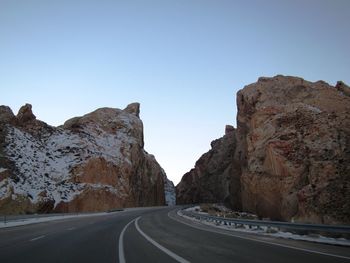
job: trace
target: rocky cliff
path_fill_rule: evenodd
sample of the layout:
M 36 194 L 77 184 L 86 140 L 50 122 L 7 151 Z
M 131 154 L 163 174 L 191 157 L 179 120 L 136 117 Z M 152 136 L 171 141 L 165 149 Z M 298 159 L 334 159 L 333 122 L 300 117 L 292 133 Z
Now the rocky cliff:
M 68 120 L 63 126 L 53 127 L 36 119 L 29 104 L 22 106 L 16 117 L 8 106 L 0 106 L 0 212 L 7 213 L 58 212 L 89 211 L 102 211 L 119 207 L 136 206 L 165 205 L 164 187 L 166 176 L 163 170 L 152 155 L 148 154 L 144 149 L 143 134 L 143 124 L 139 117 L 139 103 L 132 103 L 124 110 L 109 108 L 102 108 L 86 115 Z
M 201 156 L 199 160 L 196 163 L 194 168 L 183 176 L 181 181 L 176 188 L 177 204 L 196 203 L 211 202 L 230 203 L 231 197 L 229 193 L 235 191 L 230 188 L 233 174 L 236 167 L 233 162 L 233 158 L 236 145 L 235 129 L 231 126 L 227 125 L 225 131 L 225 135 L 221 138 L 211 142 L 211 150 Z
M 268 217 L 281 220 L 295 220 L 307 222 L 336 224 L 341 223 L 350 224 L 350 105 L 349 88 L 344 83 L 340 82 L 334 87 L 322 81 L 312 83 L 296 77 L 277 76 L 272 78 L 260 78 L 258 82 L 247 86 L 238 92 L 237 97 L 238 114 L 237 116 L 236 143 L 232 160 L 234 165 L 239 165 L 231 175 L 231 184 L 238 183 L 235 187 L 230 188 L 231 202 L 240 203 L 243 210 L 256 213 L 262 217 Z M 186 174 L 183 180 L 177 187 L 178 190 L 186 179 Z M 180 190 L 178 200 L 182 199 Z M 186 202 L 192 201 L 186 197 Z

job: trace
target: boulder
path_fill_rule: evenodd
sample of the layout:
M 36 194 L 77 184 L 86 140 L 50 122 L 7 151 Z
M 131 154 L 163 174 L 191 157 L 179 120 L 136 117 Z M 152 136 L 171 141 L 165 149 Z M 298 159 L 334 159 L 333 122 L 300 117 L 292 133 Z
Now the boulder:
M 37 119 L 35 118 L 37 117 L 33 114 L 32 109 L 32 105 L 30 104 L 25 104 L 25 105 L 21 107 L 16 117 L 20 123 L 23 123 Z
M 15 116 L 12 111 L 10 107 L 2 105 L 0 107 L 0 123 L 11 123 L 15 120 Z

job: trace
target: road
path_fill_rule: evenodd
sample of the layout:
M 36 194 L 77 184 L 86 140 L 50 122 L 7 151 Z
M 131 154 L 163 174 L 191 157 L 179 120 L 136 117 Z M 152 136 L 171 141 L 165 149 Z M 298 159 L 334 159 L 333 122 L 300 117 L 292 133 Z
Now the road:
M 0 229 L 0 259 L 1 263 L 24 262 L 85 262 L 123 263 L 144 262 L 247 262 L 251 263 L 260 262 L 281 262 L 285 263 L 292 262 L 323 263 L 350 262 L 350 248 L 343 247 L 285 240 L 244 233 L 233 233 L 207 226 L 202 226 L 177 216 L 174 208 L 161 208 L 145 208 L 133 209 L 97 216 L 74 218 L 10 228 Z

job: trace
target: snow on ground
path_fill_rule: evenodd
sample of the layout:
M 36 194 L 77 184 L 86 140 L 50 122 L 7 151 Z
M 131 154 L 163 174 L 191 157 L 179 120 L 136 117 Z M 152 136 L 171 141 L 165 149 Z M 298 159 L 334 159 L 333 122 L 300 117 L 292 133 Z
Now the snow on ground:
M 89 213 L 85 214 L 67 215 L 59 215 L 43 217 L 29 218 L 25 218 L 16 220 L 12 220 L 5 223 L 4 221 L 0 222 L 0 228 L 5 228 L 19 226 L 39 223 L 51 221 L 67 219 L 72 218 L 91 217 L 92 216 L 101 216 L 111 214 L 106 212 L 101 212 L 103 213 Z
M 343 238 L 335 238 L 327 237 L 319 235 L 311 234 L 313 235 L 300 235 L 288 232 L 279 231 L 275 228 L 269 228 L 265 226 L 255 227 L 257 228 L 251 228 L 250 229 L 248 225 L 244 225 L 237 228 L 234 226 L 225 225 L 219 224 L 215 222 L 211 222 L 204 220 L 202 220 L 191 217 L 184 215 L 180 209 L 177 213 L 178 215 L 186 218 L 196 222 L 207 225 L 216 227 L 222 229 L 232 231 L 251 233 L 262 235 L 288 239 L 306 241 L 318 243 L 330 244 L 335 245 L 350 246 L 350 240 Z M 186 211 L 196 212 L 194 213 L 209 215 L 203 212 L 199 212 L 201 207 L 195 206 L 186 209 Z
M 192 206 L 194 207 L 190 207 L 185 210 L 187 211 L 194 212 L 199 214 L 208 215 L 208 213 L 204 212 L 201 211 L 200 206 Z

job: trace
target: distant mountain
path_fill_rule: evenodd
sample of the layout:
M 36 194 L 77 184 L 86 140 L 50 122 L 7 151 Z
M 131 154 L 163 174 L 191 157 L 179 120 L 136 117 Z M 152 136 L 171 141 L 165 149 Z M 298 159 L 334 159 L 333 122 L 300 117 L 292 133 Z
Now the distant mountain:
M 0 213 L 68 212 L 83 211 L 102 211 L 119 207 L 165 205 L 165 196 L 169 196 L 172 190 L 169 186 L 165 173 L 153 156 L 144 151 L 143 132 L 143 124 L 139 117 L 139 103 L 132 103 L 123 110 L 111 108 L 102 108 L 86 115 L 68 120 L 63 126 L 53 127 L 36 119 L 29 104 L 24 105 L 15 116 L 9 107 L 0 106 Z
M 180 183 L 176 186 L 178 203 L 223 202 L 239 210 L 257 213 L 261 217 L 268 217 L 279 220 L 292 220 L 317 223 L 338 224 L 350 224 L 350 88 L 340 81 L 335 87 L 322 81 L 309 82 L 297 77 L 278 76 L 271 78 L 259 78 L 258 82 L 247 86 L 237 93 L 237 128 L 212 144 L 212 149 L 198 160 L 194 169 L 184 175 Z

